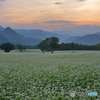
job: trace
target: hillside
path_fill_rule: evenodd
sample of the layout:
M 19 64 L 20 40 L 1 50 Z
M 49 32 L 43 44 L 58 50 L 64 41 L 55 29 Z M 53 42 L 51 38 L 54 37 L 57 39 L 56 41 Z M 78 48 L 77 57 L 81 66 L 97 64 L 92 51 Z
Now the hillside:
M 73 42 L 81 44 L 86 44 L 91 45 L 100 43 L 100 33 L 99 32 L 94 34 L 82 36 L 74 37 L 72 39 Z

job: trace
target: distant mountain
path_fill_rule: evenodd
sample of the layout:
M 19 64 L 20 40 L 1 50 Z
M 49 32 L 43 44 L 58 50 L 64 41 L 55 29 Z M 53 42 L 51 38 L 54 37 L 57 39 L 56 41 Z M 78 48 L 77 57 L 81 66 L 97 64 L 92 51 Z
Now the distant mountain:
M 0 44 L 7 42 L 9 41 L 3 36 L 3 33 L 2 35 L 0 31 Z
M 85 44 L 92 45 L 100 43 L 100 32 L 93 34 L 90 35 L 80 36 L 71 37 L 69 40 L 71 41 L 69 42 L 73 42 L 81 44 Z
M 8 42 L 15 44 L 24 44 L 25 42 L 24 36 L 23 36 L 19 34 L 11 28 L 9 27 L 5 28 L 0 28 L 0 44 Z
M 26 37 L 31 37 L 32 38 L 33 37 L 39 39 L 53 36 L 57 36 L 59 34 L 55 33 L 46 31 L 38 29 L 29 30 L 22 29 L 18 30 L 15 31 L 25 36 Z
M 30 30 L 25 29 L 15 30 L 9 27 L 5 28 L 4 29 L 1 25 L 0 27 L 0 44 L 8 42 L 15 44 L 31 45 L 36 45 L 42 40 L 48 37 L 58 37 L 61 41 L 62 42 L 68 43 L 69 42 L 73 42 L 83 44 L 88 44 L 90 45 L 100 43 L 100 32 L 94 34 L 90 34 L 89 32 L 89 35 L 79 36 L 71 36 L 65 33 L 64 35 L 64 33 L 60 34 L 62 33 L 50 32 L 38 29 L 34 29 Z M 81 31 L 80 28 L 79 30 Z
M 38 29 L 33 29 L 29 30 L 23 29 L 19 29 L 21 30 L 16 30 L 17 33 L 19 33 L 25 37 L 30 39 L 32 43 L 38 44 L 41 40 L 45 39 L 45 38 L 54 36 L 59 37 L 57 33 L 50 32 Z
M 0 44 L 8 42 L 15 44 L 31 45 L 36 45 L 42 40 L 48 37 L 57 36 L 56 32 L 55 34 L 51 32 L 40 30 L 35 30 L 37 29 L 33 30 L 22 30 L 24 29 L 20 30 L 15 30 L 9 27 L 5 28 L 2 28 L 1 26 L 0 31 Z
M 4 30 L 4 29 L 0 24 L 0 31 Z
M 9 42 L 16 44 L 18 44 L 22 43 L 23 45 L 23 39 L 24 37 L 16 32 L 16 31 L 9 27 L 8 26 L 5 30 L 4 28 L 3 35 Z
M 64 34 L 58 33 L 54 32 L 56 33 L 41 30 L 15 30 L 19 33 L 22 34 L 26 37 L 30 37 L 31 39 L 36 41 L 38 43 L 43 39 L 45 39 L 47 37 L 55 36 L 59 38 L 61 41 L 62 42 L 68 43 L 73 42 L 83 44 L 89 44 L 90 45 L 100 43 L 100 33 L 99 32 L 94 34 L 90 34 L 90 32 L 91 31 L 87 30 L 82 31 L 82 32 L 86 31 L 89 32 L 89 35 L 79 36 L 72 36 L 68 35 L 68 32 L 67 34 L 65 33 L 66 34 L 62 33 Z M 86 26 L 84 26 L 83 29 L 86 29 Z M 82 25 L 81 28 L 78 30 L 80 30 L 81 33 L 81 30 L 80 29 L 82 29 Z M 91 27 L 88 28 L 92 29 L 92 25 Z M 94 32 L 97 30 L 93 31 Z
M 91 34 L 95 33 L 100 32 L 100 26 L 98 25 L 82 25 L 80 26 L 79 26 L 75 28 L 68 32 L 69 33 L 71 34 L 69 35 L 76 36 L 81 36 L 89 34 Z
M 62 33 L 57 32 L 59 33 L 55 32 L 51 32 L 38 29 L 29 30 L 22 29 L 18 30 L 15 31 L 25 36 L 26 37 L 28 37 L 32 39 L 37 41 L 38 44 L 41 40 L 42 40 L 48 37 L 58 37 L 59 38 L 61 42 L 65 42 L 68 38 L 69 40 L 70 35 L 69 35 L 65 33 L 66 34 Z
M 3 34 L 4 29 L 1 25 L 0 27 L 0 44 L 3 43 L 8 42 L 8 41 Z

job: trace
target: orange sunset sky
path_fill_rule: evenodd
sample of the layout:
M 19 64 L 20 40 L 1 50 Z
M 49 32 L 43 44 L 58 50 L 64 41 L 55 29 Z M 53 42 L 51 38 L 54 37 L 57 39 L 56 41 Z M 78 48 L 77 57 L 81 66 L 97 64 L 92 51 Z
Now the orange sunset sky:
M 100 24 L 100 0 L 0 0 L 0 24 L 3 25 L 8 25 L 13 26 L 18 28 L 23 26 L 24 27 L 29 27 L 27 28 L 36 27 L 42 27 L 42 26 L 50 28 L 58 28 L 62 26 L 62 27 L 67 23 L 78 25 L 83 24 L 93 24 L 97 25 Z

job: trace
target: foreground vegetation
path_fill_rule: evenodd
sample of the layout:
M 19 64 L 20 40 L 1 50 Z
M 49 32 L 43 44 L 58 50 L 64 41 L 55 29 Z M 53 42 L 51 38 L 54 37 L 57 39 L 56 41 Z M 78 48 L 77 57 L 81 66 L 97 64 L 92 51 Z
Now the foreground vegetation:
M 28 51 L 21 53 L 17 52 L 13 52 L 6 54 L 2 52 L 0 54 L 0 100 L 96 100 L 100 100 L 100 52 L 98 51 L 71 51 L 55 52 L 55 53 L 51 55 L 50 53 L 42 54 L 39 50 L 36 50 L 32 51 Z M 90 91 L 97 91 L 98 95 L 97 98 L 91 98 L 86 95 Z M 71 95 L 73 92 L 75 95 L 72 99 Z

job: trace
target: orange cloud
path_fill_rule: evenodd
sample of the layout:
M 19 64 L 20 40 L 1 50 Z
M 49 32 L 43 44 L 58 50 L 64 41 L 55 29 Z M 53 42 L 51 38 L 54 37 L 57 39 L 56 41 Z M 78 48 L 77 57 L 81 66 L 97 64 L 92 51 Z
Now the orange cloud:
M 54 0 L 7 0 L 4 6 L 2 7 L 0 6 L 1 9 L 0 10 L 1 15 L 0 18 L 0 22 L 7 24 L 24 25 L 35 25 L 33 24 L 39 25 L 41 24 L 51 28 L 64 26 L 64 23 L 62 26 L 62 23 L 59 25 L 53 23 L 52 25 L 45 24 L 42 22 L 48 21 L 50 19 L 61 20 L 68 21 L 77 22 L 76 25 L 79 24 L 100 24 L 100 12 L 100 1 L 98 0 L 84 0 L 84 2 L 78 2 L 81 0 L 59 0 L 55 1 L 56 4 L 54 5 Z M 56 6 L 59 5 L 61 6 Z

